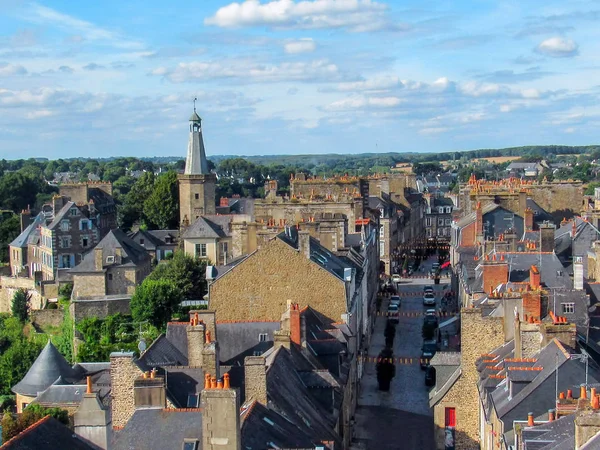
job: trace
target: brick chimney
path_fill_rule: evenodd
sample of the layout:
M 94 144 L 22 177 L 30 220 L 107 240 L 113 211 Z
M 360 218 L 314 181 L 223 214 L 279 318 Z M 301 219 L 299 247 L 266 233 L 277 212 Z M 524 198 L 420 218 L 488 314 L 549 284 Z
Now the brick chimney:
M 524 221 L 525 231 L 532 231 L 533 229 L 533 210 L 530 208 L 526 208 L 524 212 Z
M 302 338 L 301 315 L 299 305 L 296 303 L 290 305 L 290 320 L 289 324 L 290 330 L 290 341 L 297 345 L 302 345 Z
M 202 450 L 241 450 L 240 407 L 239 392 L 229 386 L 229 374 L 225 374 L 223 382 L 218 384 L 215 379 L 215 387 L 205 388 L 201 394 L 203 412 L 202 415 Z
M 541 275 L 539 270 L 537 266 L 533 264 L 530 268 L 530 288 L 533 290 L 539 290 L 541 286 Z
M 266 406 L 267 404 L 267 380 L 265 360 L 264 356 L 247 356 L 244 361 L 245 385 L 245 402 L 253 399 Z
M 476 236 L 479 237 L 483 238 L 483 216 L 481 202 L 478 201 L 476 205 L 475 211 L 476 215 L 475 224 L 475 228 Z M 476 237 L 476 241 L 478 240 Z
M 538 289 L 538 291 L 524 291 L 522 294 L 522 306 L 523 314 L 536 320 L 541 320 L 541 293 Z
M 509 272 L 508 263 L 503 260 L 485 260 L 482 265 L 483 275 L 483 289 L 485 293 L 489 293 L 499 285 L 508 282 Z
M 548 223 L 544 223 L 539 226 L 540 236 L 540 252 L 553 252 L 555 244 L 555 232 L 556 228 L 554 224 Z
M 108 449 L 112 440 L 112 425 L 109 411 L 105 409 L 100 400 L 97 393 L 92 391 L 91 377 L 87 376 L 87 390 L 84 394 L 80 404 L 73 417 L 74 423 L 74 432 L 85 441 L 94 445 L 102 449 Z

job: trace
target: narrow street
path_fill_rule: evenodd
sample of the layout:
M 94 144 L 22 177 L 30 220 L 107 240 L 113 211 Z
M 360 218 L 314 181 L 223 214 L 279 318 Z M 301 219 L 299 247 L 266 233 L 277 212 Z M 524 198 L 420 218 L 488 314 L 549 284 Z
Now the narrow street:
M 425 371 L 421 369 L 418 361 L 421 355 L 423 318 L 420 314 L 428 308 L 423 305 L 423 289 L 425 285 L 434 286 L 438 309 L 443 291 L 450 281 L 443 277 L 439 285 L 434 285 L 433 280 L 425 278 L 405 279 L 398 284 L 399 292 L 409 294 L 401 296 L 400 316 L 395 335 L 393 349 L 394 358 L 413 358 L 413 364 L 397 364 L 395 374 L 388 392 L 378 390 L 376 363 L 366 363 L 361 385 L 356 415 L 355 440 L 359 445 L 355 448 L 370 450 L 382 450 L 403 449 L 410 450 L 421 449 L 426 450 L 433 449 L 433 415 L 428 403 L 429 388 L 425 386 Z M 384 331 L 387 319 L 383 314 L 376 318 L 376 323 L 368 355 L 377 356 L 385 346 Z M 381 306 L 381 311 L 385 312 L 388 304 L 388 299 L 384 299 Z M 427 270 L 431 265 L 431 259 L 425 266 Z

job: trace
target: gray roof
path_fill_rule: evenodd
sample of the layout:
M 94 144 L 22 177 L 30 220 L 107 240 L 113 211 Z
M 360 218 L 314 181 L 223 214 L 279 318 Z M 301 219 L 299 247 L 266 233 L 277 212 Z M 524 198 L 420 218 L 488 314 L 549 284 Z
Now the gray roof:
M 461 352 L 437 352 L 430 361 L 431 365 L 436 366 L 448 365 L 451 366 L 459 366 L 461 361 Z
M 35 397 L 40 392 L 44 391 L 61 377 L 68 382 L 79 378 L 81 374 L 70 366 L 64 357 L 59 353 L 50 340 L 34 362 L 25 376 L 19 383 L 12 387 L 12 391 L 18 394 Z
M 533 427 L 523 427 L 522 432 L 522 440 L 524 444 L 524 450 L 539 450 L 543 449 L 548 450 L 557 448 L 556 445 L 561 445 L 567 443 L 571 444 L 569 448 L 574 448 L 575 441 L 574 437 L 575 431 L 575 426 L 574 421 L 577 414 L 569 414 L 551 422 L 547 422 Z
M 139 360 L 144 364 L 150 367 L 175 366 L 188 366 L 187 350 L 185 355 L 181 353 L 177 347 L 171 343 L 165 335 L 161 334 L 147 349 L 140 357 Z M 181 328 L 185 330 L 185 326 Z
M 230 225 L 232 220 L 230 215 L 205 215 L 205 216 L 201 216 L 186 229 L 183 235 L 183 238 L 206 238 L 217 239 L 231 236 Z
M 476 221 L 476 210 L 462 217 L 456 224 L 457 228 L 462 228 Z M 496 209 L 501 207 L 500 205 L 493 203 L 488 203 L 482 206 L 482 214 L 486 214 Z
M 272 322 L 245 322 L 217 323 L 216 327 L 220 351 L 220 359 L 224 365 L 233 365 L 239 362 L 243 364 L 243 361 L 246 356 L 252 356 L 255 352 L 259 352 L 263 353 L 273 345 L 273 332 L 280 329 L 280 321 Z M 266 338 L 262 343 L 260 340 L 260 334 L 267 334 Z
M 43 213 L 39 213 L 34 219 L 34 221 L 21 232 L 18 237 L 13 240 L 9 245 L 12 247 L 18 247 L 22 248 L 26 247 L 29 242 L 30 244 L 30 237 L 37 232 L 39 233 L 38 227 L 45 224 L 45 217 Z
M 508 165 L 507 170 L 520 169 L 530 169 L 528 168 L 537 169 L 541 167 L 540 163 L 535 162 L 512 162 Z
M 136 243 L 130 238 L 120 229 L 113 229 L 97 244 L 93 251 L 87 253 L 80 264 L 70 270 L 71 273 L 86 272 L 96 272 L 95 259 L 95 249 L 102 249 L 103 257 L 103 267 L 115 265 L 106 263 L 106 256 L 114 256 L 117 248 L 121 249 L 121 262 L 120 266 L 138 266 L 149 262 L 150 258 L 145 248 Z
M 93 447 L 81 439 L 66 426 L 50 416 L 46 416 L 13 438 L 2 445 L 2 449 L 17 450 L 54 450 L 58 449 L 81 450 L 93 450 L 98 447 Z
M 56 406 L 57 405 L 71 405 L 77 407 L 80 403 L 84 393 L 86 392 L 86 385 L 76 384 L 73 385 L 69 384 L 61 384 L 60 382 L 52 385 L 38 395 L 35 402 L 44 405 Z M 63 381 L 60 377 L 58 381 Z
M 51 223 L 47 226 L 49 229 L 53 229 L 58 225 L 59 225 L 62 219 L 66 216 L 68 212 L 72 207 L 76 207 L 80 212 L 81 210 L 73 201 L 69 201 L 65 203 L 65 204 L 55 215 Z
M 153 234 L 146 230 L 139 230 L 135 232 L 128 233 L 128 237 L 134 241 L 147 250 L 156 250 L 156 248 L 165 245 L 165 242 Z M 144 242 L 142 245 L 139 241 L 143 238 Z
M 178 450 L 183 449 L 183 443 L 186 438 L 198 439 L 200 443 L 199 449 L 202 445 L 202 413 L 200 409 L 171 410 L 157 409 L 137 409 L 133 415 L 122 430 L 115 433 L 113 440 L 113 450 L 147 449 Z

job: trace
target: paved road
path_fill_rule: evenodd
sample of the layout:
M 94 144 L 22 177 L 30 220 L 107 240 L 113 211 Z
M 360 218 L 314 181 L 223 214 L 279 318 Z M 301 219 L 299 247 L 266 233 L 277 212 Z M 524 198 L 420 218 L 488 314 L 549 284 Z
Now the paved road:
M 433 448 L 433 423 L 432 412 L 428 403 L 428 389 L 424 383 L 424 373 L 418 364 L 396 366 L 396 375 L 392 381 L 390 391 L 384 392 L 378 390 L 376 375 L 375 364 L 367 362 L 361 385 L 356 416 L 355 437 L 367 450 L 405 449 L 410 450 L 421 449 L 428 450 Z M 394 357 L 420 357 L 422 344 L 421 329 L 423 321 L 422 317 L 405 317 L 401 315 L 394 341 Z M 377 317 L 374 334 L 368 354 L 376 357 L 384 347 L 385 340 L 383 334 L 386 321 L 386 317 Z M 425 309 L 420 296 L 407 296 L 402 298 L 401 313 L 421 312 Z M 426 284 L 433 285 L 432 279 L 413 279 L 399 284 L 400 291 L 411 292 L 421 292 Z M 434 286 L 439 306 L 442 290 L 448 279 L 442 279 L 441 284 Z M 383 312 L 388 307 L 385 299 L 382 306 Z

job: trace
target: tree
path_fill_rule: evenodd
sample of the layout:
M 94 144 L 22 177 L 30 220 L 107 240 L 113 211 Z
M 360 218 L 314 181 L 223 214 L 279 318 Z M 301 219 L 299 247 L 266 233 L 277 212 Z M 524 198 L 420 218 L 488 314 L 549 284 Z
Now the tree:
M 0 262 L 8 262 L 9 258 L 9 245 L 20 233 L 20 223 L 18 215 L 13 215 L 7 218 L 6 218 L 0 222 Z
M 14 341 L 0 357 L 0 394 L 11 394 L 11 388 L 23 378 L 39 354 L 42 349 L 40 345 L 26 339 L 21 335 L 18 339 Z
M 11 310 L 14 317 L 18 319 L 23 323 L 26 322 L 29 316 L 30 305 L 31 295 L 26 289 L 20 288 L 15 293 L 13 296 Z
M 177 175 L 174 171 L 170 171 L 165 174 L 160 176 L 156 181 L 151 195 L 144 201 L 143 211 L 144 215 L 155 228 L 162 229 L 173 229 L 177 228 L 179 221 L 178 217 L 179 213 L 178 188 Z
M 153 280 L 163 280 L 171 283 L 179 289 L 184 299 L 191 299 L 195 300 L 203 298 L 207 291 L 206 274 L 206 261 L 195 258 L 185 254 L 183 251 L 178 251 L 173 254 L 172 260 L 162 261 L 147 278 Z
M 153 325 L 160 329 L 164 329 L 167 323 L 172 317 L 183 299 L 181 290 L 171 282 L 164 280 L 155 280 L 146 278 L 136 289 L 130 304 L 133 319 L 139 322 L 144 321 L 148 321 Z
M 49 415 L 65 425 L 69 425 L 69 420 L 68 411 L 60 408 L 46 408 L 36 403 L 28 405 L 21 415 L 15 418 L 11 413 L 5 412 L 2 419 L 2 438 L 4 442 L 17 435 L 30 426 Z
M 128 231 L 135 222 L 142 223 L 146 222 L 143 210 L 145 200 L 151 196 L 154 188 L 155 178 L 153 172 L 146 172 L 135 182 L 122 201 L 122 205 L 118 210 L 118 218 L 119 226 Z M 122 197 L 118 197 L 120 201 Z

